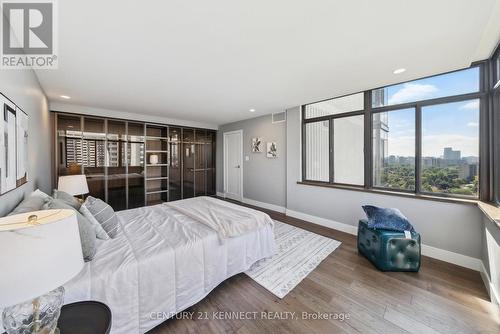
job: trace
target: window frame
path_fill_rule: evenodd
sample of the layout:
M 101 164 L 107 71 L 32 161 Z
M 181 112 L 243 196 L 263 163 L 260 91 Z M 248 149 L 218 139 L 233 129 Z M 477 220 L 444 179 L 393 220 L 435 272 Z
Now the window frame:
M 489 70 L 488 73 L 491 79 L 485 80 L 489 87 L 488 96 L 485 104 L 487 104 L 489 109 L 489 116 L 491 120 L 489 130 L 490 130 L 490 134 L 487 139 L 490 144 L 488 147 L 488 154 L 490 158 L 488 169 L 490 176 L 489 184 L 490 188 L 489 193 L 490 201 L 500 207 L 500 171 L 498 167 L 500 164 L 500 86 L 500 43 L 488 61 Z
M 371 174 L 371 189 L 381 190 L 386 191 L 408 193 L 416 193 L 418 180 L 417 179 L 417 149 L 418 145 L 417 132 L 417 111 L 416 107 L 396 108 L 392 108 L 389 110 L 378 110 L 383 107 L 378 108 L 373 108 L 371 115 L 371 145 L 373 145 L 373 135 L 372 136 L 373 128 L 373 116 L 376 114 L 386 112 L 396 111 L 408 109 L 414 109 L 415 115 L 414 114 L 415 120 L 415 164 L 414 168 L 415 176 L 415 190 L 402 189 L 396 188 L 384 187 L 373 185 L 373 177 L 374 171 L 372 167 Z M 373 146 L 370 146 L 370 156 L 371 162 L 373 165 Z
M 471 200 L 491 200 L 490 191 L 491 187 L 490 168 L 489 136 L 490 132 L 489 123 L 489 106 L 487 102 L 487 97 L 490 92 L 486 70 L 488 66 L 488 61 L 475 62 L 469 67 L 434 75 L 396 83 L 386 86 L 378 87 L 360 92 L 356 92 L 301 105 L 302 165 L 302 183 L 336 186 L 361 190 L 372 190 L 437 197 L 451 198 Z M 422 107 L 465 101 L 477 99 L 480 101 L 479 116 L 479 162 L 478 169 L 479 185 L 478 196 L 471 196 L 455 194 L 426 192 L 421 190 L 422 152 Z M 415 112 L 415 190 L 409 190 L 379 187 L 373 185 L 373 140 L 372 136 L 373 126 L 373 114 L 397 110 L 414 108 Z M 375 107 L 372 106 L 372 92 L 389 86 L 401 84 L 448 74 L 478 67 L 479 70 L 479 91 L 470 93 L 434 98 L 412 102 L 407 102 L 398 104 Z M 334 182 L 333 149 L 333 121 L 339 118 L 364 115 L 364 186 Z M 305 124 L 325 120 L 330 121 L 329 172 L 330 177 L 329 182 L 310 180 L 306 179 Z M 306 119 L 306 107 L 311 104 L 360 93 L 364 93 L 364 109 L 350 112 Z M 500 54 L 500 49 L 496 51 Z M 492 57 L 492 61 L 497 59 Z M 500 193 L 498 199 L 500 200 Z
M 307 182 L 343 186 L 347 186 L 359 188 L 364 188 L 366 184 L 366 168 L 364 171 L 364 184 L 360 185 L 334 182 L 334 175 L 335 170 L 333 148 L 334 150 L 334 134 L 333 132 L 335 119 L 344 118 L 355 116 L 361 116 L 366 117 L 363 109 L 359 110 L 310 118 L 306 118 L 306 107 L 309 105 L 347 96 L 358 94 L 363 92 L 351 94 L 347 94 L 330 99 L 326 99 L 307 104 L 301 106 L 302 130 L 302 181 Z M 308 180 L 306 177 L 306 145 L 305 140 L 306 128 L 306 124 L 311 123 L 319 122 L 322 121 L 329 121 L 329 127 L 329 182 L 313 180 Z M 364 117 L 364 131 L 366 134 L 366 120 Z M 365 94 L 363 103 L 366 109 L 366 96 Z M 364 141 L 364 152 L 366 152 L 366 141 Z

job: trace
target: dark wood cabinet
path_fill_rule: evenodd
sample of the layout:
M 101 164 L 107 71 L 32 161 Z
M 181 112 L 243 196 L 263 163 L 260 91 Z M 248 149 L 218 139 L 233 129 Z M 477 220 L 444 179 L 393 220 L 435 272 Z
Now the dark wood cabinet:
M 89 116 L 55 112 L 55 137 L 56 175 L 85 174 L 88 182 L 90 195 L 104 200 L 116 210 L 122 210 L 198 196 L 215 195 L 215 146 L 216 131 L 208 129 L 199 129 Z

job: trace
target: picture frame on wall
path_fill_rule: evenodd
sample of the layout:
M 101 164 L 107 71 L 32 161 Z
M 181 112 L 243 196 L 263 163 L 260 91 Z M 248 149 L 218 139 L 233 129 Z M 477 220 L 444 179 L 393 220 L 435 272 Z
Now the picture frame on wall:
M 253 138 L 252 139 L 252 152 L 255 153 L 262 153 L 262 138 L 260 137 L 255 137 Z
M 27 114 L 19 108 L 16 108 L 16 129 L 17 139 L 16 143 L 17 155 L 17 173 L 16 188 L 22 185 L 28 181 L 28 123 L 29 119 Z
M 277 146 L 276 142 L 267 142 L 267 147 L 266 154 L 267 158 L 276 158 L 277 156 Z
M 28 181 L 28 125 L 29 119 L 27 114 L 25 113 L 4 95 L 0 95 L 0 108 L 1 112 L 0 125 L 0 195 L 8 192 L 22 185 Z

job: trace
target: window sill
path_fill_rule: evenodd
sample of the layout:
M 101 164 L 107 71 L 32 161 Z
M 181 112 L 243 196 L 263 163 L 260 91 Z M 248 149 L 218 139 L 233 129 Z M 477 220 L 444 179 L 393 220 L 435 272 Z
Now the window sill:
M 478 206 L 482 212 L 488 219 L 494 223 L 500 228 L 500 207 L 498 207 L 494 204 L 485 202 L 479 201 Z
M 478 205 L 478 203 L 483 203 L 478 200 L 472 199 L 467 199 L 437 196 L 425 195 L 410 193 L 392 191 L 377 189 L 368 189 L 360 187 L 344 185 L 327 184 L 319 182 L 307 181 L 299 181 L 296 183 L 302 185 L 315 186 L 347 190 L 386 195 L 402 197 L 425 200 L 444 202 L 451 203 L 459 204 Z

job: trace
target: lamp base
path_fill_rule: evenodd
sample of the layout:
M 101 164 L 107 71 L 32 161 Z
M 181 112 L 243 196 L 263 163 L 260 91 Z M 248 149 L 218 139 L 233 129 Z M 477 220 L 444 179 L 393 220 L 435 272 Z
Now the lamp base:
M 4 309 L 2 315 L 3 326 L 8 334 L 58 334 L 57 324 L 64 298 L 64 289 L 62 286 L 50 292 L 31 301 L 15 305 Z

